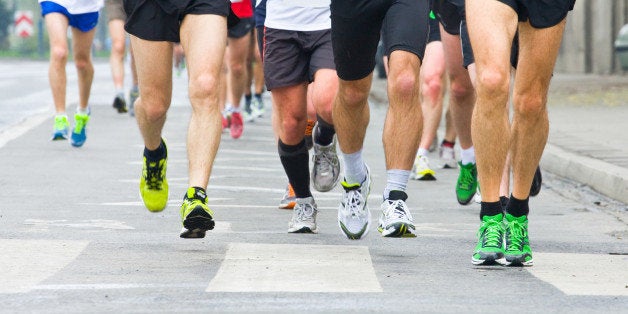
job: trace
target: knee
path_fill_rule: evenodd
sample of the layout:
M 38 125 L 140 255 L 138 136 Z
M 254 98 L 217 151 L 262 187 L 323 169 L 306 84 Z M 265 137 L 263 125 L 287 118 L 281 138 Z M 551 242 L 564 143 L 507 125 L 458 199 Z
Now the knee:
M 487 97 L 503 99 L 503 98 L 507 99 L 509 94 L 510 72 L 506 71 L 502 71 L 497 69 L 490 69 L 485 69 L 485 70 L 478 74 L 477 82 L 478 86 L 478 96 L 480 97 L 483 95 Z
M 424 81 L 422 85 L 421 93 L 424 99 L 429 99 L 433 103 L 435 103 L 435 100 L 441 95 L 443 86 L 442 85 L 442 81 L 440 77 L 441 76 L 433 75 L 425 77 Z
M 414 72 L 410 69 L 407 68 L 397 73 L 392 75 L 389 79 L 389 92 L 404 98 L 410 97 L 418 91 L 417 78 Z
M 450 94 L 453 99 L 459 100 L 455 103 L 461 103 L 461 100 L 466 99 L 474 94 L 474 89 L 472 85 L 470 80 L 463 80 L 456 78 L 451 78 L 450 89 Z
M 210 74 L 204 73 L 190 79 L 189 93 L 190 93 L 189 97 L 192 99 L 197 99 L 201 98 L 213 97 L 217 96 L 218 87 L 219 83 L 219 78 L 214 75 Z
M 124 54 L 125 49 L 125 45 L 124 41 L 117 41 L 112 43 L 111 51 L 112 55 L 123 56 Z
M 165 95 L 161 92 L 155 89 L 145 88 L 145 90 L 142 90 L 142 94 L 136 102 L 137 107 L 141 107 L 141 108 L 144 113 L 144 115 L 148 121 L 160 121 L 164 119 L 166 115 L 168 106 L 170 99 Z
M 60 63 L 64 64 L 67 62 L 68 54 L 68 49 L 65 47 L 52 47 L 50 56 L 51 62 L 56 63 Z
M 351 107 L 358 107 L 366 103 L 368 99 L 369 94 L 369 90 L 361 87 L 356 84 L 348 83 L 340 86 L 337 97 L 342 104 Z
M 75 65 L 78 71 L 82 71 L 81 72 L 90 70 L 92 69 L 92 65 L 91 61 L 89 57 L 78 57 L 73 61 L 75 61 Z
M 526 93 L 528 94 L 515 95 L 514 99 L 515 109 L 515 113 L 519 115 L 524 118 L 534 118 L 540 116 L 545 109 L 546 100 L 545 96 L 538 93 Z
M 233 77 L 240 77 L 244 76 L 245 72 L 245 67 L 244 63 L 238 62 L 237 62 L 230 64 L 230 66 L 229 70 L 230 70 Z

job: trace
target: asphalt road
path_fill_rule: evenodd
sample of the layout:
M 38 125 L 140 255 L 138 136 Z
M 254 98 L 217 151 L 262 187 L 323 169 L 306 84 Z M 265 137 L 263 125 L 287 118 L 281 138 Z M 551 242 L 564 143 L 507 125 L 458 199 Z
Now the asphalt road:
M 291 212 L 276 208 L 286 183 L 271 130 L 269 112 L 260 120 L 246 125 L 243 137 L 235 141 L 224 132 L 208 190 L 210 207 L 216 212 L 217 227 L 202 240 L 180 239 L 179 205 L 188 183 L 185 141 L 190 109 L 186 99 L 185 77 L 175 79 L 175 94 L 164 132 L 169 144 L 170 205 L 162 213 L 148 213 L 138 195 L 142 143 L 134 120 L 111 109 L 112 86 L 106 62 L 97 64 L 87 142 L 80 150 L 66 143 L 49 141 L 52 126 L 51 103 L 46 83 L 46 62 L 0 63 L 0 89 L 4 96 L 0 104 L 5 115 L 0 136 L 0 188 L 0 312 L 295 312 L 299 311 L 328 312 L 625 312 L 628 306 L 628 222 L 593 203 L 606 199 L 590 191 L 572 192 L 579 186 L 547 172 L 541 194 L 531 200 L 530 237 L 536 265 L 527 268 L 477 267 L 469 263 L 476 239 L 479 205 L 459 206 L 453 190 L 458 171 L 437 169 L 437 182 L 410 181 L 408 203 L 416 222 L 418 238 L 383 239 L 374 227 L 365 239 L 354 242 L 343 237 L 337 225 L 336 210 L 341 196 L 339 186 L 327 193 L 313 193 L 320 209 L 318 217 L 319 235 L 286 233 Z M 386 177 L 381 139 L 386 106 L 373 98 L 370 125 L 365 146 L 365 158 L 372 170 L 373 188 L 368 202 L 375 222 Z M 76 104 L 75 77 L 69 77 L 70 111 Z

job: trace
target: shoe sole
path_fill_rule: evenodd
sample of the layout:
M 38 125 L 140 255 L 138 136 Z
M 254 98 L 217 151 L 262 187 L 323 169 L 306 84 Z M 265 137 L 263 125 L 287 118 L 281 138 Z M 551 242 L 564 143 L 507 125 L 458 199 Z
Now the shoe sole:
M 339 221 L 338 220 L 338 224 L 341 230 L 346 237 L 351 240 L 358 240 L 367 235 L 370 225 L 370 219 L 369 219 L 366 224 L 360 232 L 356 233 L 352 233 L 345 227 L 346 226 Z
M 305 227 L 305 226 L 299 229 L 291 230 L 289 228 L 288 233 L 293 233 L 310 234 L 316 234 L 318 230 L 317 229 L 313 229 L 313 230 L 308 227 Z
M 530 196 L 535 196 L 539 194 L 541 190 L 542 184 L 542 175 L 541 171 L 539 167 L 536 168 L 535 175 L 534 175 L 530 191 Z
M 432 174 L 431 173 L 427 173 L 421 176 L 415 176 L 414 179 L 420 181 L 436 181 L 436 177 Z
M 383 237 L 392 237 L 396 238 L 407 237 L 417 237 L 411 230 L 415 230 L 414 226 L 410 224 L 399 222 L 396 223 L 394 223 L 386 228 L 384 228 L 381 226 L 378 227 L 378 231 L 382 234 Z
M 63 135 L 54 135 L 51 139 L 51 141 L 55 141 L 66 140 L 68 139 L 68 137 Z
M 485 254 L 480 253 L 481 255 L 485 255 L 481 258 L 479 259 L 475 259 L 472 255 L 472 257 L 471 261 L 473 265 L 506 265 L 506 260 L 502 254 L 492 253 L 483 253 Z
M 516 256 L 505 256 L 503 259 L 503 264 L 501 265 L 508 266 L 520 267 L 525 266 L 532 266 L 533 264 L 533 260 L 525 261 L 525 255 L 518 255 Z
M 215 223 L 210 214 L 201 208 L 196 208 L 190 212 L 183 222 L 184 228 L 179 236 L 182 238 L 204 238 L 206 231 L 214 229 Z
M 128 112 L 126 105 L 116 99 L 114 102 L 113 106 L 118 112 L 119 113 L 124 113 Z
M 458 203 L 461 205 L 466 205 L 470 204 L 473 199 L 474 199 L 475 195 L 475 193 L 473 194 L 466 200 L 462 199 L 462 200 L 459 198 L 457 198 Z
M 279 205 L 278 208 L 281 209 L 294 209 L 295 205 L 296 207 L 296 202 L 293 201 L 283 205 Z

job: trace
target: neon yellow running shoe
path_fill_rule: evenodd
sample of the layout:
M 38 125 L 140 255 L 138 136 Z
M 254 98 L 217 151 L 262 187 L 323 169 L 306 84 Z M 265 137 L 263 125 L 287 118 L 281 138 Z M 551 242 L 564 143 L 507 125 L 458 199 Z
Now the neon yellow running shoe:
M 207 205 L 207 197 L 204 189 L 196 187 L 190 187 L 187 191 L 182 204 L 180 212 L 183 226 L 180 236 L 182 238 L 204 238 L 207 230 L 213 230 L 215 223 L 213 217 L 214 213 Z
M 165 157 L 156 161 L 148 161 L 145 155 L 143 158 L 143 166 L 142 175 L 140 179 L 140 194 L 147 209 L 152 212 L 160 212 L 166 207 L 168 200 L 168 183 L 166 178 L 167 160 L 167 149 L 164 142 L 162 142 L 166 151 Z

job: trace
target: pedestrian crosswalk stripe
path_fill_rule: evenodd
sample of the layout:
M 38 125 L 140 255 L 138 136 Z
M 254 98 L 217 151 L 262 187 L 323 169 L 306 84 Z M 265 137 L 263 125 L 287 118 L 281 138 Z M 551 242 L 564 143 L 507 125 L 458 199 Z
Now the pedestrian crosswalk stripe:
M 618 296 L 628 296 L 628 256 L 624 255 L 592 254 L 554 253 L 534 253 L 534 266 L 526 268 L 531 274 L 540 279 L 551 284 L 566 294 L 571 295 L 595 295 Z
M 207 292 L 358 292 L 362 293 L 373 292 L 383 292 L 374 271 L 368 247 L 364 246 L 319 245 L 295 244 L 230 243 L 225 257 L 219 270 L 206 289 Z
M 89 242 L 85 241 L 61 240 L 29 240 L 7 239 L 0 239 L 0 270 L 0 293 L 18 293 L 29 292 L 35 286 L 62 269 L 76 258 L 85 248 Z

